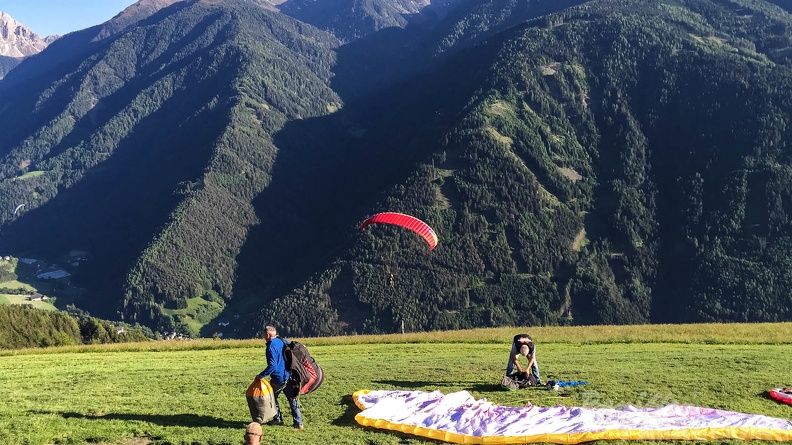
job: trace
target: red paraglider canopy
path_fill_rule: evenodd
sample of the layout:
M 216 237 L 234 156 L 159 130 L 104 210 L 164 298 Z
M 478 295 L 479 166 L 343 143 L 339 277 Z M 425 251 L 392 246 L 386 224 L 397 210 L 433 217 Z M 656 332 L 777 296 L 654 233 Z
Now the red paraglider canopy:
M 429 225 L 417 218 L 410 215 L 393 212 L 386 212 L 373 215 L 362 223 L 360 230 L 361 234 L 365 227 L 371 224 L 378 223 L 383 223 L 392 224 L 404 227 L 413 231 L 422 237 L 429 245 L 430 250 L 434 249 L 438 242 L 438 238 L 435 232 Z

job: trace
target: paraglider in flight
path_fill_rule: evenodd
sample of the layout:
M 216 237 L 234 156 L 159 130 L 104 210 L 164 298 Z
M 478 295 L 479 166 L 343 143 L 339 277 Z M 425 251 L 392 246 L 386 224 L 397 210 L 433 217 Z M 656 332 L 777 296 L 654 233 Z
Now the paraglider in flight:
M 19 204 L 18 207 L 17 205 L 13 211 L 13 215 L 16 216 L 20 208 L 24 206 L 26 204 L 22 203 L 24 204 Z
M 380 223 L 392 224 L 404 227 L 411 230 L 421 236 L 429 245 L 430 250 L 434 249 L 438 242 L 438 238 L 435 232 L 429 225 L 417 218 L 410 215 L 393 212 L 386 212 L 373 215 L 362 223 L 360 230 L 361 234 L 365 227 L 371 224 Z

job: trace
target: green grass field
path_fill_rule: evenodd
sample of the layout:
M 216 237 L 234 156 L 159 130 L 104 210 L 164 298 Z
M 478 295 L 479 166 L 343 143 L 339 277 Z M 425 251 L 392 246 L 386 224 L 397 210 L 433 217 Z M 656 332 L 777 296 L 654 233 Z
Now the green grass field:
M 6 282 L 0 284 L 0 286 L 12 289 L 17 289 L 21 288 L 26 289 L 30 292 L 24 295 L 8 294 L 0 294 L 0 304 L 14 304 L 18 305 L 27 304 L 38 309 L 47 310 L 56 310 L 57 308 L 52 304 L 51 300 L 39 301 L 27 301 L 26 299 L 29 295 L 38 291 L 27 284 L 15 280 Z
M 35 308 L 45 310 L 56 310 L 56 308 L 53 304 L 48 301 L 26 301 L 27 295 L 20 295 L 0 294 L 0 304 L 14 304 L 19 305 L 26 304 L 30 305 Z
M 31 171 L 15 178 L 13 179 L 16 180 L 23 180 L 38 177 L 48 172 L 44 171 Z
M 690 404 L 786 418 L 792 417 L 792 406 L 782 405 L 765 396 L 768 388 L 792 385 L 792 323 L 770 324 L 541 328 L 528 329 L 535 339 L 543 379 L 588 380 L 590 385 L 571 388 L 569 398 L 540 388 L 509 392 L 499 388 L 511 336 L 526 329 L 492 329 L 436 333 L 303 339 L 326 373 L 324 385 L 314 393 L 301 398 L 306 429 L 301 432 L 288 427 L 264 427 L 266 444 L 405 444 L 440 443 L 398 433 L 358 426 L 353 418 L 359 411 L 350 397 L 358 389 L 404 389 L 453 391 L 464 390 L 500 404 L 552 406 L 557 404 L 600 407 L 659 406 L 671 403 Z M 90 346 L 0 352 L 0 444 L 235 444 L 240 443 L 245 424 L 250 421 L 244 393 L 251 380 L 265 367 L 263 340 L 203 340 Z M 280 399 L 286 422 L 291 420 L 285 400 Z
M 207 321 L 214 319 L 222 312 L 223 308 L 219 303 L 208 301 L 200 297 L 187 299 L 187 307 L 183 309 L 164 309 L 164 313 L 174 316 L 176 315 L 187 325 L 191 332 L 192 336 L 200 336 L 201 329 Z
M 7 282 L 0 283 L 3 287 L 11 289 L 25 289 L 31 293 L 35 291 L 29 284 L 21 282 L 17 280 L 5 281 Z

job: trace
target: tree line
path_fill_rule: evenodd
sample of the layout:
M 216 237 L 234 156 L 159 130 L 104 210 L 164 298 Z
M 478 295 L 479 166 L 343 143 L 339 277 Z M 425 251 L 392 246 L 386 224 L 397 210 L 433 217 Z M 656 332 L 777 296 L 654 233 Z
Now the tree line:
M 118 324 L 81 314 L 73 315 L 67 312 L 42 310 L 24 305 L 0 305 L 0 349 L 14 349 L 40 347 L 131 342 L 147 341 L 155 336 L 151 330 L 140 326 L 132 327 L 128 325 Z

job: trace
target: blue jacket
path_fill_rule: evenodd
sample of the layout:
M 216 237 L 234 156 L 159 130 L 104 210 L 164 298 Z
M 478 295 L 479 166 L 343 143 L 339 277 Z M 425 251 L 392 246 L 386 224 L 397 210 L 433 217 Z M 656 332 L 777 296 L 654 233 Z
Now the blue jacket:
M 266 354 L 267 366 L 258 376 L 262 379 L 270 375 L 270 383 L 282 384 L 289 380 L 289 373 L 286 369 L 285 364 L 285 360 L 283 354 L 284 344 L 290 344 L 288 340 L 277 337 L 267 342 Z

